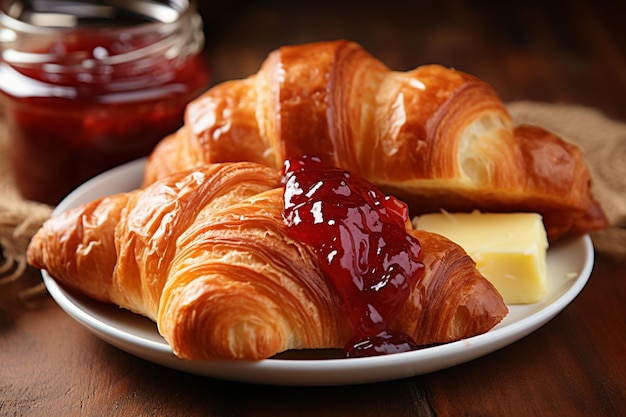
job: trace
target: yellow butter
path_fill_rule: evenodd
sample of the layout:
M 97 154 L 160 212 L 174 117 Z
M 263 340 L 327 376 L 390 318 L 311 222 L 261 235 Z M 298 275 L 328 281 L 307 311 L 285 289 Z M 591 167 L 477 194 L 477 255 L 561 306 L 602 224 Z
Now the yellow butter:
M 478 269 L 498 290 L 507 304 L 526 304 L 541 301 L 547 291 L 546 253 L 548 246 L 545 228 L 540 215 L 535 213 L 511 213 L 501 214 L 472 212 L 474 213 L 445 213 L 428 214 L 413 218 L 413 227 L 440 234 L 462 246 L 476 263 Z

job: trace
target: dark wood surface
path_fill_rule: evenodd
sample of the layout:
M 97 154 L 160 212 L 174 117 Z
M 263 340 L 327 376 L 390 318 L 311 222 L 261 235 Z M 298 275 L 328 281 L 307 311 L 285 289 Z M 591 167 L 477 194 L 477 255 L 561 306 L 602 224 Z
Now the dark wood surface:
M 561 0 L 541 1 L 537 0 L 496 2 L 487 0 L 385 1 L 348 2 L 324 0 L 312 2 L 298 2 L 289 0 L 257 2 L 234 0 L 219 6 L 201 5 L 207 24 L 207 45 L 213 64 L 215 82 L 244 77 L 255 72 L 268 52 L 282 45 L 342 38 L 356 41 L 394 70 L 409 70 L 423 64 L 436 63 L 456 68 L 475 75 L 491 84 L 504 101 L 533 100 L 554 103 L 582 104 L 594 107 L 611 117 L 626 119 L 626 15 L 622 0 Z
M 381 383 L 336 387 L 279 387 L 235 383 L 191 375 L 152 364 L 119 350 L 93 336 L 61 310 L 47 294 L 23 303 L 12 297 L 21 287 L 39 282 L 36 271 L 29 271 L 28 279 L 0 291 L 0 416 L 102 416 L 362 416 L 625 416 L 626 410 L 626 258 L 597 252 L 595 268 L 585 289 L 564 311 L 539 330 L 513 344 L 480 359 L 432 374 Z M 202 6 L 209 37 L 206 51 L 213 65 L 215 82 L 242 77 L 256 71 L 265 54 L 279 45 L 345 37 L 359 42 L 394 69 L 409 69 L 423 63 L 437 62 L 470 72 L 490 82 L 505 101 L 524 100 L 579 104 L 593 107 L 616 119 L 626 120 L 626 52 L 622 10 L 617 1 L 582 2 L 559 1 L 542 3 L 522 2 L 515 6 L 491 6 L 491 2 L 443 0 L 400 7 L 397 2 L 366 3 L 360 7 L 317 1 L 315 7 L 294 2 L 270 3 L 234 2 L 218 6 Z

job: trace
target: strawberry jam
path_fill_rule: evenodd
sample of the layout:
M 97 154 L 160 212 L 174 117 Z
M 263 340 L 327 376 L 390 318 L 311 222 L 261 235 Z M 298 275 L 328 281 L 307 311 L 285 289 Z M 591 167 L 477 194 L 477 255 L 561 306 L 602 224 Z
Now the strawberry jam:
M 411 337 L 390 328 L 390 323 L 408 297 L 415 283 L 423 274 L 423 265 L 420 261 L 421 248 L 419 242 L 405 231 L 409 210 L 404 203 L 391 196 L 386 196 L 367 181 L 339 168 L 325 166 L 318 157 L 307 156 L 297 159 L 289 159 L 285 163 L 284 219 L 293 237 L 310 245 L 318 256 L 320 267 L 326 277 L 335 287 L 342 298 L 356 334 L 345 346 L 346 357 L 369 356 L 406 351 L 416 347 Z
M 130 0 L 126 2 L 101 2 L 99 7 L 76 6 L 77 16 L 72 15 L 73 9 L 69 3 L 63 7 L 57 2 L 38 2 L 35 10 L 14 7 L 0 10 L 0 90 L 11 139 L 10 151 L 16 185 L 23 198 L 54 204 L 80 183 L 109 168 L 148 154 L 157 142 L 181 126 L 186 104 L 204 91 L 209 83 L 209 67 L 202 50 L 204 40 L 199 15 L 186 1 L 170 2 L 158 7 L 152 2 Z

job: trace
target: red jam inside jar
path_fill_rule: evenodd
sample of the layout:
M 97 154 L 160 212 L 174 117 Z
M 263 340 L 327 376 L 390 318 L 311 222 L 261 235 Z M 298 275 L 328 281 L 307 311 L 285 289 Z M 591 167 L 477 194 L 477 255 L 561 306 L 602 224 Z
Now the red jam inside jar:
M 333 284 L 342 298 L 356 333 L 353 339 L 347 342 L 345 349 L 347 357 L 371 356 L 406 351 L 416 348 L 415 342 L 407 335 L 390 328 L 390 323 L 408 298 L 414 285 L 423 275 L 423 265 L 420 260 L 421 245 L 415 238 L 406 232 L 408 209 L 404 203 L 391 196 L 386 196 L 370 183 L 341 169 L 325 166 L 318 157 L 306 156 L 296 159 L 289 159 L 285 163 L 284 219 L 292 236 L 310 245 L 317 254 L 322 272 Z
M 8 14 L 15 8 L 3 9 L 0 22 L 1 38 L 0 83 L 5 115 L 9 127 L 11 157 L 16 186 L 24 198 L 54 205 L 79 184 L 111 167 L 149 154 L 156 143 L 182 125 L 186 104 L 204 91 L 209 85 L 209 70 L 207 60 L 202 54 L 203 39 L 201 23 L 195 9 L 185 2 L 164 2 L 157 7 L 154 2 L 132 0 L 126 3 L 102 1 L 98 6 L 73 6 L 83 14 L 78 18 L 72 15 L 59 15 L 58 10 L 32 11 L 13 16 Z M 154 15 L 139 15 L 132 10 L 154 11 Z M 38 22 L 45 18 L 46 27 L 33 23 L 38 13 Z M 87 16 L 92 9 L 94 14 L 105 10 L 104 16 Z M 141 3 L 145 8 L 134 7 Z

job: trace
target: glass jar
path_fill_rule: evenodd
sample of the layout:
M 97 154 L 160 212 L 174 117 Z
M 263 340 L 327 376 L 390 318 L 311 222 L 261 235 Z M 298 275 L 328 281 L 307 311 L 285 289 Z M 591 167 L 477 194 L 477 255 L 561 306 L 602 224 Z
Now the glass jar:
M 209 83 L 209 67 L 202 51 L 204 40 L 201 21 L 194 4 L 184 0 L 159 1 L 155 0 L 99 1 L 59 0 L 55 1 L 35 0 L 2 1 L 0 16 L 0 89 L 9 130 L 11 159 L 17 188 L 26 199 L 55 204 L 80 183 L 109 168 L 148 154 L 158 141 L 181 126 L 186 104 L 206 89 Z

